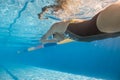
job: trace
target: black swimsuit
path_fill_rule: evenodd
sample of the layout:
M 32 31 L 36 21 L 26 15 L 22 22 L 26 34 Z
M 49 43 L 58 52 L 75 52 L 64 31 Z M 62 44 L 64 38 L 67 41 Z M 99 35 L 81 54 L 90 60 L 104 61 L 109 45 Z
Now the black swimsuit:
M 70 23 L 65 33 L 69 35 L 70 38 L 75 40 L 82 41 L 91 41 L 103 39 L 111 37 L 115 37 L 120 35 L 120 33 L 104 33 L 99 31 L 96 24 L 97 18 L 100 13 L 98 13 L 98 14 L 94 16 L 91 20 L 85 21 L 81 23 Z

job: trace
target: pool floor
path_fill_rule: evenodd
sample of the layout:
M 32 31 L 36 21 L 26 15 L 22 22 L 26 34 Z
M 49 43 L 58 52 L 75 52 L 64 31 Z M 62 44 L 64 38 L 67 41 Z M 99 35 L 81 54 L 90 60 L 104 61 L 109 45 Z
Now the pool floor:
M 84 75 L 79 75 L 68 73 L 58 71 L 46 69 L 32 66 L 19 64 L 4 64 L 6 65 L 1 65 L 0 68 L 0 80 L 105 80 L 103 79 L 97 79 L 92 77 L 82 76 Z

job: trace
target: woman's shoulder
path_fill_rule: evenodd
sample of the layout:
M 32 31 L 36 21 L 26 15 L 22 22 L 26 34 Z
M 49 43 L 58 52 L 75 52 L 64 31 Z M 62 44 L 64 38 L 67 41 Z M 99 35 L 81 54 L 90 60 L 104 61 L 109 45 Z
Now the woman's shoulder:
M 101 32 L 112 33 L 116 32 L 120 32 L 120 21 L 119 23 L 120 19 L 120 1 L 118 2 L 116 2 L 106 8 L 107 9 L 102 10 L 98 16 L 97 21 L 96 23 L 98 28 Z

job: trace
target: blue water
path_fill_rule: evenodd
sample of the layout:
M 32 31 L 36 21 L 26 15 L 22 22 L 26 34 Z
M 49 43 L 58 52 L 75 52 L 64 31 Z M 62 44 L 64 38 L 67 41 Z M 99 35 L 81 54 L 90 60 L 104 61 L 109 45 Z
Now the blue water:
M 120 37 L 106 39 L 104 40 L 95 41 L 91 42 L 79 42 L 75 41 L 70 43 L 48 47 L 41 49 L 29 52 L 24 51 L 28 48 L 29 47 L 36 46 L 40 44 L 39 40 L 45 32 L 49 29 L 52 24 L 60 20 L 59 18 L 55 18 L 52 14 L 48 14 L 48 19 L 46 20 L 39 20 L 37 14 L 41 12 L 42 7 L 47 6 L 45 5 L 53 4 L 54 1 L 44 0 L 0 0 L 0 80 L 120 80 Z M 90 17 L 94 15 L 93 14 L 92 12 L 96 11 L 96 7 L 90 10 L 92 11 L 89 11 L 92 5 L 88 6 L 89 5 L 81 7 L 83 8 L 81 13 L 80 18 Z M 16 53 L 19 51 L 23 51 L 22 53 Z M 88 10 L 89 12 L 90 12 L 88 16 Z M 92 1 L 96 1 L 98 0 L 94 0 Z M 98 1 L 100 4 L 99 0 Z

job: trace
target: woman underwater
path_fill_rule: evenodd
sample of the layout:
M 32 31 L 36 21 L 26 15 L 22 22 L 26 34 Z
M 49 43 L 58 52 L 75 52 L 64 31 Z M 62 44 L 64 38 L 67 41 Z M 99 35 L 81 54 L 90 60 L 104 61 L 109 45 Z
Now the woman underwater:
M 58 22 L 52 25 L 51 27 L 45 35 L 43 35 L 42 39 L 41 37 L 41 42 L 44 43 L 59 42 L 67 38 L 66 37 L 65 35 L 69 35 L 69 38 L 74 40 L 83 41 L 91 41 L 103 39 L 108 38 L 115 37 L 120 35 L 120 1 L 117 2 L 116 2 L 107 7 L 95 15 L 92 19 L 88 20 L 74 19 Z M 61 2 L 60 6 L 56 6 L 59 7 L 64 8 L 64 10 L 66 6 L 64 5 L 67 5 L 62 3 L 63 0 L 59 0 L 57 1 L 61 1 Z M 50 40 L 47 38 L 51 36 L 53 36 L 53 39 Z

